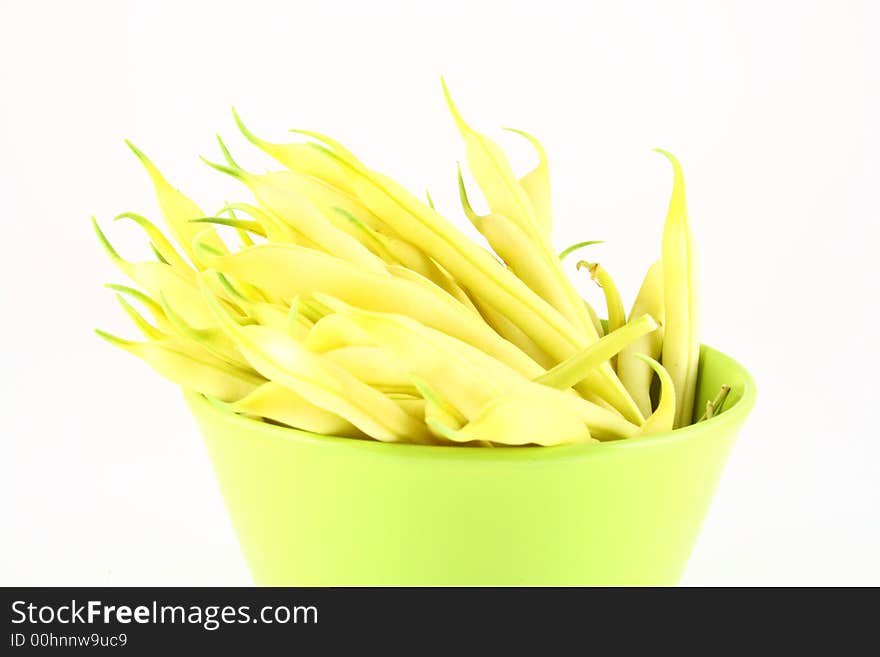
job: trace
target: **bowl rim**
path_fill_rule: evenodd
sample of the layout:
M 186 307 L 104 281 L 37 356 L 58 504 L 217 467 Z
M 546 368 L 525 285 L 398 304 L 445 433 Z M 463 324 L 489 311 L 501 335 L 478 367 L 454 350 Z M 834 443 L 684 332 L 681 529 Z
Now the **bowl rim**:
M 753 377 L 737 360 L 703 343 L 701 347 L 701 362 L 705 353 L 710 353 L 727 361 L 729 366 L 736 368 L 743 385 L 742 395 L 718 416 L 668 432 L 618 440 L 584 444 L 551 446 L 529 445 L 522 446 L 468 447 L 453 445 L 425 445 L 410 443 L 398 443 L 318 434 L 299 429 L 271 424 L 241 415 L 212 402 L 201 393 L 183 388 L 183 395 L 192 413 L 197 417 L 207 415 L 213 416 L 228 424 L 283 440 L 332 448 L 357 450 L 370 454 L 389 456 L 473 461 L 488 460 L 554 460 L 561 457 L 581 456 L 590 458 L 618 453 L 622 450 L 635 450 L 689 440 L 724 433 L 725 428 L 738 426 L 748 415 L 757 400 L 757 390 Z

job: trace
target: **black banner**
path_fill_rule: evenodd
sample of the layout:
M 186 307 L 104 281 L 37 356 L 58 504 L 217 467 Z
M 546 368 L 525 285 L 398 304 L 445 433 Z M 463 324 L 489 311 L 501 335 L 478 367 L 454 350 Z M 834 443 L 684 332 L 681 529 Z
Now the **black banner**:
M 761 635 L 764 648 L 775 634 L 788 648 L 795 639 L 819 640 L 819 633 L 831 629 L 832 611 L 809 605 L 808 599 L 783 592 L 732 592 L 647 589 L 434 589 L 202 588 L 1 588 L 5 629 L 0 652 L 7 655 L 46 650 L 151 653 L 196 649 L 247 650 L 277 648 L 290 652 L 305 647 L 323 652 L 334 647 L 360 645 L 364 648 L 447 646 L 466 648 L 476 639 L 499 645 L 565 646 L 582 650 L 612 643 L 616 651 L 646 645 L 676 649 L 710 639 L 709 653 L 722 644 L 727 648 L 749 636 Z M 846 631 L 833 634 L 837 650 L 870 626 L 866 607 L 863 612 L 846 615 Z

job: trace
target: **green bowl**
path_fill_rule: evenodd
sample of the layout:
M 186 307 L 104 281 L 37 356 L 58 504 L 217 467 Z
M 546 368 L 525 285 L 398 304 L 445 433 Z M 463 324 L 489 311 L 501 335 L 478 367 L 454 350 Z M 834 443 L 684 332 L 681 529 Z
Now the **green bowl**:
M 696 408 L 702 408 L 724 382 L 733 386 L 723 413 L 709 420 L 665 434 L 600 444 L 552 447 L 474 448 L 395 444 L 322 436 L 247 419 L 216 407 L 199 394 L 186 392 L 186 400 L 202 431 L 224 499 L 255 582 L 261 585 L 333 586 L 482 585 L 673 585 L 679 580 L 696 540 L 730 448 L 756 397 L 754 382 L 743 367 L 724 354 L 703 345 Z

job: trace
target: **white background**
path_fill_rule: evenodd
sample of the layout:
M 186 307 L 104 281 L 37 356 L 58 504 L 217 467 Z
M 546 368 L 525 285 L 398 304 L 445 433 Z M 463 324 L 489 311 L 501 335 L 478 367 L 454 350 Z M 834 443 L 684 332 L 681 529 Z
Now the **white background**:
M 455 164 L 464 151 L 442 103 L 438 78 L 443 73 L 471 123 L 508 145 L 517 168 L 528 169 L 534 157 L 518 138 L 499 131 L 505 124 L 527 129 L 543 139 L 552 160 L 557 246 L 592 237 L 609 241 L 591 253 L 610 269 L 631 301 L 646 267 L 656 255 L 672 178 L 667 163 L 649 149 L 658 145 L 676 152 L 686 168 L 691 216 L 702 259 L 704 340 L 746 363 L 759 383 L 759 402 L 734 451 L 683 583 L 693 585 L 784 584 L 880 584 L 880 434 L 878 430 L 877 275 L 880 215 L 878 74 L 880 31 L 878 4 L 869 2 L 435 2 L 12 2 L 0 1 L 0 279 L 2 286 L 0 408 L 0 584 L 248 584 L 250 580 L 223 508 L 204 449 L 176 389 L 131 357 L 110 348 L 90 333 L 94 325 L 133 336 L 103 282 L 122 280 L 98 248 L 87 219 L 94 213 L 126 256 L 144 254 L 135 227 L 109 222 L 118 211 L 138 211 L 159 220 L 148 179 L 121 140 L 129 137 L 152 157 L 171 180 L 211 211 L 245 191 L 199 162 L 198 155 L 218 156 L 213 133 L 220 131 L 244 164 L 259 168 L 269 164 L 237 135 L 228 110 L 234 103 L 255 131 L 280 142 L 292 126 L 330 132 L 372 164 L 418 190 L 429 187 L 442 210 L 462 222 L 455 194 Z M 598 301 L 597 290 L 584 282 L 585 294 Z

